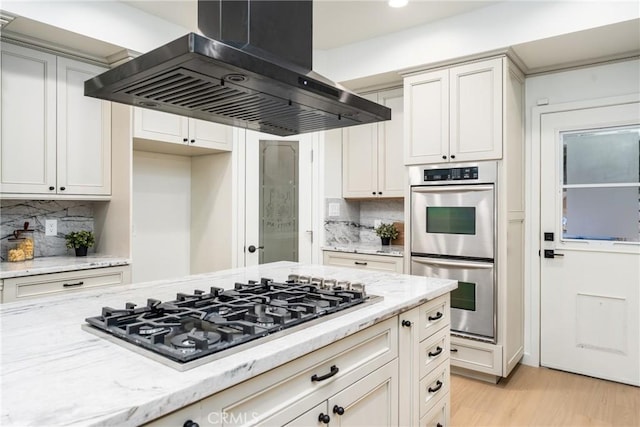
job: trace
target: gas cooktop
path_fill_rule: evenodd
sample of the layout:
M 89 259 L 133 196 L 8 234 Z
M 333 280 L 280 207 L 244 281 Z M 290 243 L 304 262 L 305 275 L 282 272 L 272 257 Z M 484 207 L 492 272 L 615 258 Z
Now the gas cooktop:
M 175 300 L 163 302 L 148 298 L 146 306 L 138 307 L 132 303 L 126 303 L 123 309 L 103 307 L 101 315 L 87 318 L 84 329 L 136 350 L 144 348 L 144 354 L 183 371 L 229 354 L 230 348 L 244 349 L 244 344 L 258 339 L 262 342 L 269 337 L 281 336 L 284 330 L 292 332 L 301 324 L 308 326 L 308 322 L 376 300 L 380 297 L 366 295 L 364 284 L 296 275 L 290 275 L 284 284 L 264 278 L 246 283 L 236 283 L 233 289 L 227 290 L 212 286 L 208 292 L 197 290 L 190 294 L 178 293 Z

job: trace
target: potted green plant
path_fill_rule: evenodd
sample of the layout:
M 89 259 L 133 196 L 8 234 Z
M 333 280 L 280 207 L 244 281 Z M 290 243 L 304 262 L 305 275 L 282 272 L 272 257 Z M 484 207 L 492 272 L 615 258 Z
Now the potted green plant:
M 391 239 L 395 239 L 398 237 L 399 233 L 397 229 L 393 223 L 389 224 L 382 223 L 374 229 L 376 233 L 381 239 L 383 245 L 389 245 Z
M 71 232 L 65 235 L 66 247 L 75 249 L 76 256 L 86 256 L 88 247 L 92 247 L 95 243 L 95 237 L 91 231 L 82 230 L 78 231 Z

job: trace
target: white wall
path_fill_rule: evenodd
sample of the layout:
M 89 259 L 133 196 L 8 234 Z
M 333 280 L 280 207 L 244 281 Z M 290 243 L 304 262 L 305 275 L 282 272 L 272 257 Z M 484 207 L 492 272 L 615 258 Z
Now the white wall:
M 187 157 L 138 151 L 133 151 L 133 200 L 132 283 L 190 275 L 190 237 L 191 215 L 191 159 Z
M 526 230 L 525 275 L 525 348 L 524 363 L 537 366 L 539 358 L 539 276 L 540 260 L 537 254 L 539 244 L 540 226 L 539 215 L 540 203 L 539 196 L 540 192 L 539 183 L 540 175 L 545 172 L 540 170 L 540 141 L 534 141 L 532 137 L 532 125 L 534 108 L 541 102 L 550 105 L 556 105 L 570 102 L 581 101 L 640 93 L 640 60 L 634 60 L 582 68 L 563 72 L 551 73 L 527 78 L 525 82 L 525 121 L 526 125 L 525 138 L 525 157 L 527 161 L 526 181 L 527 219 Z
M 581 1 L 567 2 L 545 1 L 505 1 L 494 5 L 418 27 L 330 50 L 315 56 L 320 59 L 314 66 L 315 71 L 341 82 L 454 59 L 560 35 L 640 18 L 640 9 L 636 1 Z

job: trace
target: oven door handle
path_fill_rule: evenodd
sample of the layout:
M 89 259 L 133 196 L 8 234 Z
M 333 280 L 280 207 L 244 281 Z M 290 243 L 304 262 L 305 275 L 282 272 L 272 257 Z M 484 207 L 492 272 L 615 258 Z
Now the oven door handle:
M 416 186 L 412 187 L 412 192 L 420 193 L 447 192 L 455 192 L 466 191 L 470 192 L 479 191 L 491 191 L 494 189 L 493 185 L 438 185 L 436 186 Z
M 446 260 L 431 258 L 424 258 L 412 257 L 411 260 L 420 264 L 429 265 L 433 265 L 455 267 L 467 268 L 484 269 L 490 269 L 494 267 L 493 263 L 474 262 L 453 260 Z

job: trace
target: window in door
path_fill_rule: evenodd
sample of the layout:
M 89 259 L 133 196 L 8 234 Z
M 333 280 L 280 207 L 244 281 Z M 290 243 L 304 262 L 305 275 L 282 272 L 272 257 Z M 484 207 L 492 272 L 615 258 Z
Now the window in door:
M 299 230 L 298 209 L 299 205 L 298 194 L 299 178 L 298 141 L 282 141 L 260 140 L 259 145 L 259 172 L 260 186 L 259 209 L 260 215 L 259 240 L 262 246 L 270 249 L 260 251 L 260 264 L 278 261 L 298 261 L 298 236 Z
M 640 242 L 640 126 L 634 126 L 561 133 L 563 159 L 562 240 L 586 240 Z

